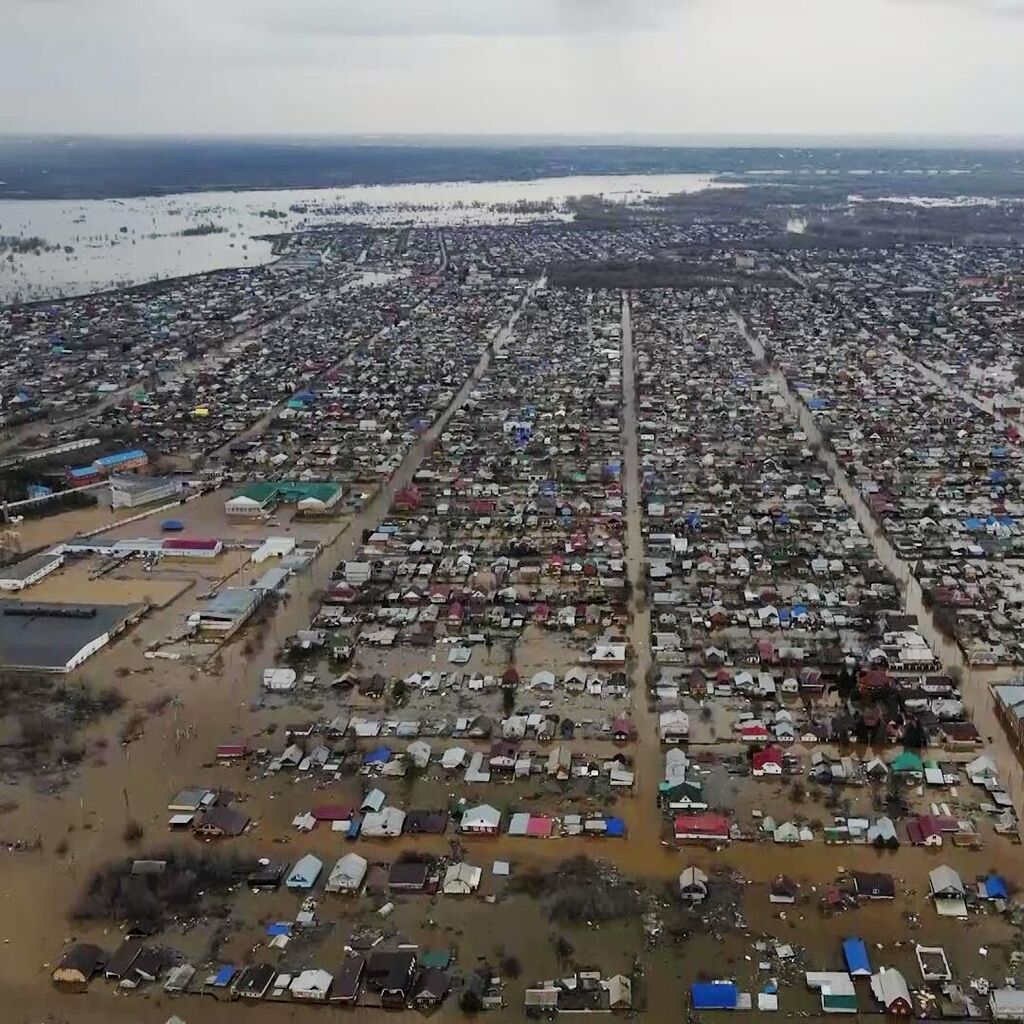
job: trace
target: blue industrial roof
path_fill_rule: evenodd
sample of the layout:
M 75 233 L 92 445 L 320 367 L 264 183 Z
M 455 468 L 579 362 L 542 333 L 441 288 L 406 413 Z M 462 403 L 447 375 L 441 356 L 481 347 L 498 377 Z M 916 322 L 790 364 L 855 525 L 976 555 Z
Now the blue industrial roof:
M 385 763 L 390 760 L 391 755 L 391 751 L 388 747 L 382 746 L 365 754 L 363 760 L 363 764 Z
M 173 519 L 163 520 L 161 524 L 161 529 L 165 531 L 171 531 L 175 532 L 184 530 L 184 524 L 181 520 Z
M 691 1001 L 694 1009 L 735 1009 L 738 999 L 738 990 L 735 983 L 724 981 L 694 982 L 691 986 Z
M 146 457 L 146 453 L 140 449 L 134 449 L 101 457 L 95 460 L 95 464 L 105 467 L 117 465 L 124 462 Z
M 843 940 L 843 952 L 848 972 L 852 975 L 868 976 L 872 973 L 866 943 L 860 937 L 851 937 Z
M 617 817 L 608 817 L 606 820 L 606 836 L 619 837 L 625 836 L 626 832 L 626 825 L 624 819 Z

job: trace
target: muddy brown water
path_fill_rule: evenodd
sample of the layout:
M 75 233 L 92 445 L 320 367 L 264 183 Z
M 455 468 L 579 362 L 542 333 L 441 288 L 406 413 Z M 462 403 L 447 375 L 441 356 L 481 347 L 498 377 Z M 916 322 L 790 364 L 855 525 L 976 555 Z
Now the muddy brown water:
M 488 368 L 493 353 L 513 330 L 522 304 L 507 326 L 490 341 L 474 370 L 443 413 L 411 448 L 399 469 L 342 535 L 328 545 L 309 573 L 297 580 L 291 597 L 266 626 L 256 650 L 248 655 L 240 639 L 222 650 L 223 671 L 216 676 L 169 662 L 143 660 L 141 641 L 150 642 L 164 635 L 166 622 L 147 622 L 91 659 L 81 672 L 99 683 L 113 682 L 117 668 L 127 667 L 134 673 L 117 683 L 131 700 L 142 704 L 165 691 L 178 695 L 180 705 L 148 721 L 143 739 L 124 748 L 117 743 L 118 720 L 102 722 L 82 734 L 89 752 L 85 768 L 70 786 L 52 798 L 39 799 L 28 784 L 0 786 L 0 798 L 19 805 L 0 819 L 0 839 L 41 839 L 42 853 L 0 853 L 4 860 L 6 912 L 0 920 L 0 995 L 8 996 L 28 1020 L 51 1012 L 56 1020 L 165 1020 L 170 1010 L 156 1011 L 143 999 L 117 998 L 101 983 L 84 999 L 68 1000 L 48 987 L 49 968 L 70 936 L 92 934 L 112 944 L 114 932 L 81 928 L 65 918 L 94 867 L 126 853 L 121 835 L 129 818 L 142 821 L 148 828 L 147 842 L 154 845 L 192 841 L 167 837 L 162 826 L 169 791 L 193 781 L 209 779 L 212 747 L 234 736 L 261 731 L 260 718 L 250 708 L 263 667 L 269 667 L 282 640 L 307 625 L 316 609 L 314 598 L 338 561 L 353 555 L 364 530 L 387 516 L 394 493 L 405 487 L 450 420 Z M 24 546 L 53 543 L 127 517 L 91 508 L 24 525 Z M 202 1007 L 203 1020 L 227 1020 L 231 1011 L 202 1002 L 190 1010 L 188 1002 L 181 1007 L 187 1021 Z M 266 852 L 269 835 L 240 845 Z M 63 859 L 51 851 L 65 838 L 70 849 Z M 265 1011 L 279 1018 L 300 1011 L 278 1007 Z
M 380 1011 L 348 1011 L 280 1004 L 241 1008 L 191 996 L 173 1001 L 156 993 L 119 996 L 106 982 L 96 981 L 85 996 L 62 995 L 49 986 L 49 968 L 72 935 L 116 946 L 117 928 L 73 923 L 66 916 L 94 866 L 125 854 L 122 831 L 129 816 L 146 825 L 145 850 L 195 840 L 168 836 L 163 825 L 168 794 L 184 784 L 202 782 L 250 792 L 264 814 L 257 830 L 234 844 L 235 850 L 293 858 L 313 850 L 329 864 L 347 848 L 324 828 L 300 837 L 287 827 L 303 785 L 284 778 L 250 781 L 244 768 L 211 768 L 212 747 L 234 736 L 256 737 L 272 717 L 252 706 L 260 674 L 286 636 L 307 625 L 316 605 L 313 597 L 337 561 L 354 553 L 363 530 L 386 516 L 393 493 L 407 482 L 490 363 L 491 345 L 442 418 L 417 442 L 392 480 L 300 580 L 249 655 L 241 638 L 223 649 L 224 669 L 217 675 L 144 658 L 129 636 L 91 659 L 83 671 L 96 681 L 107 681 L 121 665 L 135 670 L 118 685 L 140 705 L 165 690 L 179 695 L 181 705 L 147 721 L 145 737 L 123 749 L 115 742 L 119 721 L 101 722 L 87 732 L 87 766 L 68 788 L 51 798 L 35 797 L 27 785 L 2 787 L 0 799 L 20 801 L 18 808 L 0 817 L 0 837 L 42 838 L 42 852 L 2 853 L 4 914 L 0 917 L 0 996 L 11 1009 L 2 1020 L 161 1024 L 174 1012 L 187 1022 L 236 1023 L 242 1013 L 259 1021 L 380 1020 Z M 873 960 L 900 966 L 914 985 L 917 977 L 908 938 L 945 945 L 960 978 L 982 971 L 996 978 L 1012 938 L 1000 918 L 974 917 L 968 925 L 938 919 L 924 898 L 929 868 L 948 862 L 969 880 L 992 868 L 1020 877 L 1020 849 L 998 839 L 982 853 L 956 849 L 929 852 L 908 848 L 882 854 L 865 847 L 734 845 L 722 850 L 665 846 L 656 795 L 662 764 L 655 717 L 643 699 L 633 701 L 638 734 L 635 792 L 616 803 L 630 830 L 626 841 L 493 839 L 466 840 L 467 860 L 485 868 L 485 893 L 495 884 L 488 867 L 496 858 L 543 869 L 579 852 L 603 858 L 660 894 L 687 864 L 740 871 L 748 881 L 741 897 L 749 928 L 737 933 L 700 932 L 680 946 L 669 944 L 645 953 L 638 920 L 554 929 L 534 902 L 520 897 L 489 904 L 478 900 L 402 898 L 391 923 L 410 938 L 434 949 L 457 944 L 462 971 L 503 947 L 522 961 L 523 976 L 508 986 L 509 1008 L 488 1017 L 497 1021 L 522 1020 L 522 990 L 529 982 L 559 974 L 550 936 L 562 931 L 576 948 L 576 959 L 610 972 L 629 972 L 634 953 L 640 952 L 646 1002 L 653 1020 L 676 1019 L 686 1012 L 686 985 L 702 974 L 737 977 L 743 989 L 754 992 L 779 969 L 761 970 L 753 939 L 766 932 L 805 948 L 808 967 L 837 966 L 841 937 L 857 933 L 870 943 Z M 633 345 L 628 302 L 623 301 L 623 434 L 627 569 L 636 593 L 642 580 L 643 560 Z M 887 870 L 899 879 L 900 898 L 824 920 L 817 914 L 817 894 L 841 869 Z M 248 927 L 231 937 L 225 950 L 238 959 L 251 953 L 261 922 L 293 914 L 299 900 L 286 892 L 263 898 L 240 893 L 237 913 Z M 341 956 L 343 939 L 361 910 L 321 898 L 322 917 L 337 923 L 309 961 L 330 968 Z M 637 604 L 629 630 L 634 684 L 641 694 L 650 658 L 648 612 Z M 394 843 L 361 841 L 356 849 L 370 860 L 391 860 L 403 847 L 447 854 L 451 836 Z M 801 882 L 807 902 L 781 908 L 768 904 L 765 885 L 782 872 Z M 792 974 L 782 989 L 782 1013 L 816 1013 L 817 998 Z M 45 529 L 76 533 L 100 514 L 94 511 L 59 517 Z M 179 945 L 198 956 L 207 933 L 199 928 Z M 901 914 L 919 912 L 923 926 L 912 932 Z M 331 787 L 331 799 L 340 799 L 358 780 Z M 439 1014 L 445 1020 L 460 1016 L 453 1000 Z M 442 796 L 440 784 L 428 783 L 421 797 Z M 874 1007 L 860 981 L 861 1009 Z M 58 858 L 53 849 L 66 838 L 69 854 Z M 957 664 L 947 646 L 940 647 L 947 664 Z M 139 627 L 157 634 L 164 623 Z

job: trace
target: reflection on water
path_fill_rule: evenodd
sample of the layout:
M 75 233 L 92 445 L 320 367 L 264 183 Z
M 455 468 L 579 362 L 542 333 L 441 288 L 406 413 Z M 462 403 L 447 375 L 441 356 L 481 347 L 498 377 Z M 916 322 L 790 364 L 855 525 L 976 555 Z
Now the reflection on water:
M 613 201 L 630 202 L 670 194 L 699 191 L 710 186 L 711 176 L 688 174 L 581 176 L 514 181 L 423 183 L 326 189 L 295 189 L 252 192 L 205 192 L 168 196 L 94 200 L 0 200 L 0 236 L 42 239 L 45 251 L 0 256 L 0 301 L 25 300 L 74 294 L 231 267 L 257 266 L 272 260 L 271 243 L 253 238 L 333 223 L 368 223 L 378 227 L 414 221 L 426 225 L 518 222 L 556 215 L 550 211 L 507 209 L 512 204 L 562 203 L 574 197 L 597 194 Z M 182 234 L 198 228 L 211 229 L 206 233 Z

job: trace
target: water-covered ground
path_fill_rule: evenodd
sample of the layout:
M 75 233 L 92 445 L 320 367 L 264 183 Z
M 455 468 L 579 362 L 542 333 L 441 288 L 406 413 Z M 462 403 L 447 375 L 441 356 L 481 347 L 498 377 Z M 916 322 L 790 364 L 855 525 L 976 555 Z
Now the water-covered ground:
M 556 177 L 522 181 L 452 182 L 260 191 L 201 192 L 170 196 L 84 200 L 0 200 L 0 238 L 7 239 L 8 252 L 0 241 L 0 302 L 56 297 L 233 267 L 261 265 L 273 259 L 271 242 L 258 237 L 331 223 L 348 222 L 390 225 L 414 219 L 420 224 L 452 224 L 497 223 L 570 216 L 562 207 L 571 198 L 595 194 L 612 201 L 633 202 L 664 195 L 698 191 L 711 186 L 711 176 L 692 174 L 653 174 Z

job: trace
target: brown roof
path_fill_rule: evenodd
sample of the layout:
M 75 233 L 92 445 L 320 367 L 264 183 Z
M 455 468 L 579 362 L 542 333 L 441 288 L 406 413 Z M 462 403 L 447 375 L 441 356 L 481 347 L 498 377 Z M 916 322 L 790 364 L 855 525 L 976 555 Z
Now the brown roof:
M 212 828 L 225 836 L 236 836 L 242 834 L 248 826 L 250 819 L 246 814 L 233 808 L 224 806 L 214 806 L 206 810 L 199 816 L 194 824 L 193 829 Z

